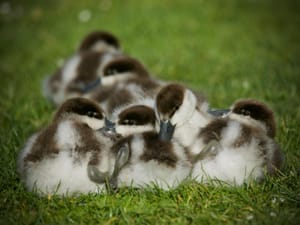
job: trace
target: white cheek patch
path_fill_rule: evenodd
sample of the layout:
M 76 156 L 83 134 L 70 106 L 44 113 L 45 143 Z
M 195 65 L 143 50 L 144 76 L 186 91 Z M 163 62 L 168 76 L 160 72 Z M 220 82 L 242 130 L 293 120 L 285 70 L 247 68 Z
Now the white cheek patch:
M 116 84 L 114 83 L 125 81 L 131 78 L 135 77 L 135 75 L 134 74 L 130 72 L 125 72 L 127 73 L 118 74 L 102 77 L 102 80 L 101 81 L 103 86 L 110 86 Z
M 155 127 L 151 125 L 132 126 L 128 125 L 117 125 L 116 128 L 116 132 L 122 135 L 123 136 L 128 136 L 137 133 L 141 133 L 149 131 L 155 131 Z
M 173 125 L 180 126 L 186 122 L 192 115 L 196 109 L 196 102 L 197 102 L 196 98 L 193 93 L 189 90 L 186 90 L 184 96 L 184 98 L 182 104 L 178 110 L 174 115 L 171 120 L 171 122 Z
M 100 41 L 96 42 L 93 46 L 92 44 L 91 50 L 95 51 L 99 51 L 100 52 L 105 51 L 113 53 L 118 52 L 118 50 L 114 47 L 109 45 L 102 41 Z
M 91 129 L 96 130 L 97 130 L 104 127 L 104 121 L 103 119 L 99 119 L 86 116 L 81 116 L 82 118 L 82 122 L 87 124 Z

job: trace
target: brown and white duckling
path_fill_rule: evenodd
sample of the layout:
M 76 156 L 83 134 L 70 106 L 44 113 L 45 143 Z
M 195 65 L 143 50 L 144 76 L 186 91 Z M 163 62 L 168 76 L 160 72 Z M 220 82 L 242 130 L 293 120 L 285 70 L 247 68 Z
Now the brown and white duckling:
M 109 135 L 100 130 L 104 125 L 104 115 L 102 110 L 97 103 L 87 99 L 81 98 L 72 98 L 63 103 L 56 113 L 52 122 L 45 128 L 35 134 L 29 139 L 19 155 L 17 164 L 19 173 L 23 182 L 29 191 L 37 190 L 39 194 L 57 194 L 61 195 L 102 191 L 105 186 L 105 180 L 108 180 L 115 176 L 115 164 L 121 153 L 109 151 L 118 137 L 111 134 Z M 97 185 L 94 181 L 102 183 Z M 116 164 L 122 164 L 120 161 Z
M 115 131 L 122 136 L 125 137 L 133 134 L 146 132 L 151 131 L 156 131 L 156 118 L 153 106 L 154 106 L 154 100 L 149 98 L 150 99 L 144 99 L 141 101 L 136 102 L 132 104 L 127 105 L 118 107 L 113 113 L 111 118 L 114 123 L 115 127 Z
M 144 187 L 152 184 L 156 184 L 161 188 L 167 190 L 171 188 L 174 188 L 187 178 L 192 168 L 192 164 L 188 158 L 183 147 L 175 142 L 166 142 L 161 140 L 156 130 L 157 125 L 155 113 L 153 107 L 154 103 L 154 99 L 148 99 L 141 102 L 142 104 L 138 103 L 120 107 L 113 113 L 112 118 L 115 118 L 115 131 L 123 136 L 113 147 L 113 151 L 120 151 L 125 152 L 129 151 L 128 161 L 122 167 L 118 166 L 117 176 L 111 180 L 111 185 L 114 187 L 123 186 Z M 126 156 L 128 154 L 122 154 Z
M 156 97 L 155 105 L 155 109 L 157 117 L 160 123 L 160 136 L 163 140 L 168 141 L 173 138 L 185 147 L 191 146 L 195 140 L 201 128 L 205 127 L 212 119 L 214 117 L 208 113 L 208 103 L 204 97 L 199 97 L 195 95 L 192 91 L 179 84 L 170 84 L 163 87 L 159 92 Z
M 121 52 L 119 40 L 112 34 L 108 32 L 104 31 L 94 31 L 90 33 L 81 41 L 81 42 L 78 48 L 79 53 L 80 52 L 87 51 L 95 51 L 102 52 L 102 51 L 115 53 L 113 52 Z
M 104 64 L 105 65 L 113 59 L 121 55 L 117 39 L 112 35 L 106 32 L 93 32 L 86 37 L 82 42 L 76 53 L 67 60 L 65 64 L 61 67 L 52 75 L 44 79 L 42 88 L 44 95 L 54 103 L 58 105 L 65 101 L 68 98 L 81 96 L 92 91 L 96 87 L 101 84 L 101 77 Z
M 204 128 L 200 132 L 198 137 L 190 151 L 195 155 L 197 155 L 192 173 L 193 177 L 200 182 L 204 182 L 211 178 L 220 180 L 232 184 L 240 185 L 250 180 L 255 180 L 259 181 L 263 180 L 266 174 L 273 175 L 281 166 L 283 162 L 283 155 L 279 146 L 274 139 L 276 130 L 273 112 L 264 104 L 258 101 L 250 99 L 247 99 L 238 101 L 231 107 L 231 111 L 223 118 L 218 118 L 212 121 Z
M 44 95 L 50 99 L 55 105 L 59 105 L 67 99 L 74 97 L 79 97 L 85 95 L 90 92 L 94 91 L 97 87 L 101 85 L 101 78 L 103 66 L 110 61 L 119 56 L 120 55 L 107 52 L 99 52 L 87 51 L 74 56 L 70 59 L 53 75 L 49 77 L 44 80 L 43 87 Z
M 119 187 L 130 186 L 140 188 L 154 184 L 163 189 L 166 190 L 177 187 L 181 182 L 189 176 L 193 164 L 188 160 L 183 147 L 175 142 L 166 142 L 161 140 L 157 132 L 143 132 L 145 133 L 134 134 L 119 140 L 113 147 L 114 151 L 118 151 L 123 148 L 129 148 L 129 156 L 127 161 L 118 172 L 118 176 L 113 181 L 114 186 Z
M 88 97 L 97 101 L 100 102 L 101 106 L 106 110 L 107 114 L 111 114 L 115 109 L 121 105 L 128 104 L 132 103 L 149 96 L 155 92 L 160 86 L 159 82 L 152 78 L 151 78 L 149 73 L 145 66 L 137 60 L 131 57 L 123 56 L 124 57 L 119 57 L 113 60 L 104 67 L 103 71 L 103 75 L 101 81 L 101 88 L 99 88 L 94 92 L 90 93 L 87 97 Z

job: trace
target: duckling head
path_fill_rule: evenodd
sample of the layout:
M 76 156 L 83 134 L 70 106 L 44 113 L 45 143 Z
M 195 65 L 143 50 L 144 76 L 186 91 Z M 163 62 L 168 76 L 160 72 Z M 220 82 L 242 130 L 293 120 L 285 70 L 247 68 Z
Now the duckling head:
M 231 113 L 237 115 L 241 118 L 250 122 L 257 122 L 255 123 L 264 127 L 269 137 L 274 138 L 276 134 L 276 125 L 274 115 L 272 110 L 265 104 L 259 101 L 252 99 L 244 99 L 236 101 L 232 106 L 231 109 Z
M 163 87 L 159 92 L 156 97 L 155 106 L 155 112 L 160 124 L 160 128 L 159 135 L 161 139 L 167 141 L 171 139 L 175 130 L 175 127 L 178 127 L 186 123 L 193 114 L 196 109 L 197 104 L 197 100 L 195 95 L 188 89 L 187 89 L 181 85 L 177 84 L 170 84 Z

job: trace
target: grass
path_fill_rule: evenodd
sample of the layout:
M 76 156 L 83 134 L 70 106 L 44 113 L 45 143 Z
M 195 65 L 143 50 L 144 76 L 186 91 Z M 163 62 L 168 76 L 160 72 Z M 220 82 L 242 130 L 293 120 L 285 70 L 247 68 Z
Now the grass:
M 233 0 L 226 1 L 158 0 L 147 1 L 129 0 L 125 2 L 108 0 L 72 1 L 30 1 L 9 2 L 10 11 L 6 11 L 8 3 L 0 2 L 0 74 L 1 78 L 0 89 L 0 163 L 1 167 L 0 180 L 0 224 L 209 224 L 299 224 L 300 220 L 300 76 L 300 19 L 299 15 L 300 4 L 296 1 L 247 0 L 243 1 Z M 202 185 L 190 181 L 171 191 L 165 192 L 156 188 L 148 188 L 144 190 L 125 188 L 115 194 L 103 195 L 87 195 L 78 197 L 60 198 L 53 196 L 42 198 L 26 191 L 20 182 L 16 170 L 16 158 L 20 149 L 29 136 L 49 120 L 54 110 L 53 106 L 44 99 L 40 90 L 40 82 L 46 74 L 55 71 L 57 62 L 68 56 L 73 52 L 81 38 L 88 32 L 97 29 L 103 29 L 113 32 L 120 38 L 124 51 L 142 61 L 159 79 L 179 81 L 206 94 L 212 107 L 227 107 L 240 98 L 250 97 L 266 102 L 275 111 L 278 128 L 277 138 L 287 158 L 281 176 L 274 178 L 270 178 L 262 184 L 253 183 L 239 187 L 233 187 Z M 91 11 L 91 19 L 86 22 L 79 22 L 78 15 L 84 9 Z

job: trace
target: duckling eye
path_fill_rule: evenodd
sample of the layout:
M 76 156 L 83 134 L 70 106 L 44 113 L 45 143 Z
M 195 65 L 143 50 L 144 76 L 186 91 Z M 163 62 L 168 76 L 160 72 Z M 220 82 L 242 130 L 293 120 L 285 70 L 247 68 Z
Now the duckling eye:
M 240 111 L 240 115 L 241 114 L 245 116 L 250 116 L 251 113 L 249 113 L 251 112 L 245 109 L 241 109 Z
M 85 114 L 88 116 L 94 118 L 101 118 L 99 113 L 98 112 L 90 111 L 89 111 Z
M 107 74 L 108 75 L 114 75 L 118 73 L 118 70 L 114 68 L 110 68 L 112 69 L 108 69 Z
M 177 105 L 173 107 L 171 111 L 171 115 L 172 117 L 179 108 L 179 105 Z
M 127 120 L 124 120 L 122 124 L 127 125 L 136 125 L 136 124 L 134 120 L 130 120 L 126 119 Z
M 179 109 L 179 105 L 177 105 L 172 109 L 175 111 L 177 111 Z

